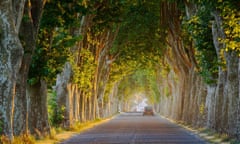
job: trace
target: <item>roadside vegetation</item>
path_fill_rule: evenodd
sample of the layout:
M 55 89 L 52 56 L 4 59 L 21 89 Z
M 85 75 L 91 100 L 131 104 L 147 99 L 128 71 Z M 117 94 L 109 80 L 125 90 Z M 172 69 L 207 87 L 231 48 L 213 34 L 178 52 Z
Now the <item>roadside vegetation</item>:
M 83 131 L 91 128 L 104 122 L 109 120 L 110 118 L 106 119 L 95 119 L 97 120 L 81 123 L 76 123 L 73 127 L 66 129 L 60 128 L 62 127 L 55 128 L 53 127 L 49 136 L 41 139 L 35 140 L 35 143 L 38 144 L 49 144 L 58 143 L 64 140 L 68 139 L 77 134 L 78 134 Z

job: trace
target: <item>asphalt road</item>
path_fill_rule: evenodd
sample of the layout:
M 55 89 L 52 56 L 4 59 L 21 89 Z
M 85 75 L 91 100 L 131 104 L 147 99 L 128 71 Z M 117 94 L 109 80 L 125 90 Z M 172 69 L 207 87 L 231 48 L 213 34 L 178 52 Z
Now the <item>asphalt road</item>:
M 61 143 L 62 144 L 205 144 L 205 142 L 199 138 L 194 134 L 177 125 L 172 123 L 165 119 L 158 116 L 144 116 L 140 113 L 122 113 L 109 121 L 88 130 L 79 134 L 74 136 L 71 138 Z

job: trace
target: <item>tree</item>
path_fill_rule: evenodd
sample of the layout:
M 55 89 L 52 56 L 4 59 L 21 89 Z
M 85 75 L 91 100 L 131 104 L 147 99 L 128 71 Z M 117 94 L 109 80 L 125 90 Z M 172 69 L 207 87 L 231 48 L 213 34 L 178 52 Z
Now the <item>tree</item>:
M 40 24 L 40 28 L 36 43 L 36 49 L 35 49 L 28 77 L 28 90 L 31 103 L 30 104 L 29 119 L 30 131 L 38 136 L 47 135 L 50 131 L 50 127 L 48 122 L 47 105 L 47 89 L 49 84 L 51 87 L 55 80 L 57 73 L 61 72 L 62 68 L 64 64 L 71 55 L 69 54 L 72 46 L 82 38 L 78 35 L 74 35 L 70 28 L 73 29 L 79 25 L 79 20 L 78 13 L 82 12 L 83 13 L 85 9 L 81 2 L 77 1 L 72 1 L 71 3 L 64 1 L 50 1 L 46 3 L 46 4 L 42 19 Z
M 20 28 L 19 36 L 22 44 L 23 44 L 24 52 L 23 59 L 21 63 L 21 67 L 17 77 L 16 94 L 15 104 L 14 119 L 13 124 L 14 122 L 14 135 L 19 135 L 24 133 L 28 133 L 29 124 L 28 120 L 32 118 L 28 115 L 31 110 L 30 110 L 28 104 L 29 98 L 26 94 L 27 82 L 29 71 L 30 65 L 34 51 L 36 48 L 36 41 L 38 33 L 41 18 L 43 10 L 45 4 L 45 0 L 36 1 L 32 0 L 33 1 L 26 1 L 25 3 L 23 19 Z
M 12 139 L 13 137 L 13 132 L 14 106 L 14 100 L 16 96 L 16 90 L 15 92 L 16 86 L 17 78 L 20 68 L 23 55 L 23 49 L 22 45 L 18 36 L 20 26 L 23 15 L 24 4 L 25 0 L 12 1 L 4 0 L 0 2 L 0 14 L 1 12 L 0 21 L 0 26 L 1 32 L 0 30 L 1 40 L 0 45 L 1 49 L 0 56 L 0 92 L 1 90 L 0 97 L 1 97 L 0 104 L 0 133 L 5 135 Z

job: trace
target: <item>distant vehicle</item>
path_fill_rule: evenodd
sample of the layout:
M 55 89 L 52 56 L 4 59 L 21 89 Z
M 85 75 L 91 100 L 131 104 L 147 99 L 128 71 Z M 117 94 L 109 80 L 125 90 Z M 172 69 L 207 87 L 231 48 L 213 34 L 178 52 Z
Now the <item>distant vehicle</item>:
M 146 106 L 145 108 L 144 106 L 143 116 L 148 115 L 152 115 L 153 116 L 154 115 L 153 108 L 150 106 Z

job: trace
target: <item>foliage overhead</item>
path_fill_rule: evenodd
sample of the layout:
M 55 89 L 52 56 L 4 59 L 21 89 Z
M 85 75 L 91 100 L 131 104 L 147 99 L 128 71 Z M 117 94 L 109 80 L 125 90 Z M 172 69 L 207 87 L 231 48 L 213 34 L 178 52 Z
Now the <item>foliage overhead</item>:
M 161 2 L 166 2 L 157 0 L 150 1 L 140 0 L 130 0 L 110 1 L 106 0 L 96 1 L 89 1 L 85 0 L 75 1 L 58 1 L 55 0 L 47 2 L 41 23 L 41 28 L 39 32 L 38 44 L 34 55 L 29 77 L 29 82 L 33 84 L 42 77 L 52 83 L 56 74 L 62 71 L 63 64 L 67 61 L 71 61 L 75 75 L 74 82 L 79 84 L 81 88 L 92 89 L 91 81 L 93 77 L 96 64 L 94 61 L 96 47 L 90 48 L 82 48 L 80 56 L 82 60 L 81 66 L 78 64 L 74 65 L 74 59 L 75 55 L 70 54 L 71 47 L 82 40 L 82 36 L 78 36 L 74 35 L 73 30 L 79 27 L 82 15 L 94 15 L 93 23 L 89 29 L 89 37 L 87 38 L 89 45 L 97 45 L 96 37 L 100 37 L 107 30 L 116 31 L 120 28 L 116 39 L 110 51 L 110 55 L 118 56 L 111 65 L 111 72 L 109 81 L 109 85 L 113 85 L 115 82 L 122 81 L 128 77 L 135 78 L 135 80 L 141 79 L 141 75 L 136 74 L 145 69 L 154 70 L 158 65 L 162 66 L 161 62 L 166 48 L 165 39 L 166 41 L 166 26 L 162 25 L 160 21 Z M 182 34 L 183 39 L 188 39 L 188 43 L 194 40 L 195 53 L 195 57 L 197 61 L 197 69 L 207 84 L 215 83 L 217 78 L 219 62 L 217 56 L 212 37 L 211 23 L 214 18 L 211 12 L 216 11 L 220 11 L 224 21 L 224 29 L 226 37 L 220 41 L 226 44 L 225 51 L 234 51 L 239 52 L 239 12 L 239 4 L 233 0 L 223 2 L 220 0 L 217 2 L 209 0 L 191 0 L 187 2 L 197 5 L 196 13 L 190 18 L 184 16 L 182 1 L 171 0 L 167 2 L 181 2 L 179 7 L 182 11 L 181 15 L 182 21 L 182 31 L 189 34 Z M 157 86 L 153 84 L 156 78 L 151 76 L 144 82 L 151 90 L 152 96 L 157 93 Z M 131 86 L 141 87 L 139 82 L 136 86 L 133 81 Z
M 124 16 L 124 20 L 121 25 L 115 44 L 111 52 L 116 52 L 121 54 L 119 56 L 121 60 L 127 60 L 125 61 L 131 60 L 138 61 L 142 66 L 149 65 L 148 61 L 152 60 L 157 62 L 157 56 L 161 56 L 161 43 L 160 39 L 161 37 L 159 31 L 160 27 L 159 22 L 159 1 L 153 1 L 149 2 L 145 1 L 139 1 L 137 3 L 130 5 L 126 12 Z
M 238 2 L 234 1 L 224 1 L 223 4 L 218 6 L 220 10 L 221 8 L 222 10 L 221 15 L 223 19 L 223 26 L 224 30 L 225 38 L 220 38 L 220 41 L 226 45 L 225 51 L 227 52 L 230 51 L 235 51 L 240 57 L 240 25 L 239 23 L 240 19 L 240 15 L 239 11 L 240 9 L 240 5 Z
M 57 73 L 61 72 L 62 68 L 64 64 L 70 56 L 70 48 L 76 44 L 76 42 L 81 40 L 81 36 L 72 34 L 74 33 L 70 30 L 80 26 L 80 20 L 81 16 L 91 12 L 91 9 L 86 7 L 86 4 L 80 1 L 59 1 L 53 0 L 46 3 L 40 26 L 39 34 L 38 35 L 37 46 L 34 53 L 29 73 L 29 77 L 28 82 L 33 85 L 41 79 L 47 80 L 50 84 L 54 83 Z
M 129 75 L 124 77 L 120 82 L 118 91 L 120 98 L 127 101 L 128 100 L 136 93 L 145 93 L 148 98 L 151 104 L 159 101 L 159 93 L 157 84 L 157 80 L 156 71 L 153 69 L 139 69 L 133 73 Z

